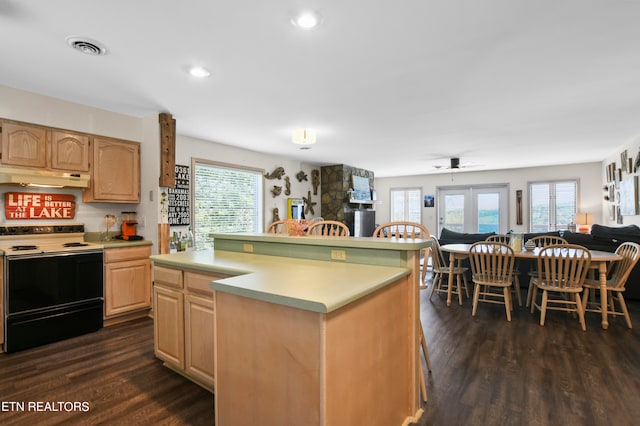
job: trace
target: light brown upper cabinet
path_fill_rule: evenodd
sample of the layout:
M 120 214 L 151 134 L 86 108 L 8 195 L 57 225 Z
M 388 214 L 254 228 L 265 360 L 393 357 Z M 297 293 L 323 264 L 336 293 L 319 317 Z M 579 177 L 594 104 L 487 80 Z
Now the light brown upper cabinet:
M 22 166 L 38 168 L 46 168 L 47 164 L 47 129 L 43 127 L 8 121 L 2 121 L 2 152 L 1 161 L 3 165 Z
M 63 131 L 52 130 L 51 155 L 51 168 L 57 170 L 88 172 L 89 170 L 90 144 L 88 135 Z
M 108 202 L 139 203 L 140 199 L 140 143 L 109 138 L 93 136 L 93 158 L 91 170 L 91 187 L 83 191 L 83 202 Z

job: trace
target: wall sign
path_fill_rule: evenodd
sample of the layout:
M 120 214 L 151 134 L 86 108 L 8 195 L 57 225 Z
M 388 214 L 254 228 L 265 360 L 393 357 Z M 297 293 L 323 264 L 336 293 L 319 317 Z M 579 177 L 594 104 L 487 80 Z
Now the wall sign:
M 168 223 L 171 225 L 190 225 L 190 177 L 189 166 L 179 165 L 175 165 L 175 188 L 168 188 L 169 203 L 168 206 Z
M 15 192 L 7 192 L 5 195 L 5 215 L 7 220 L 30 219 L 52 219 L 56 220 L 65 219 L 74 219 L 76 204 L 74 195 L 66 194 L 33 193 Z

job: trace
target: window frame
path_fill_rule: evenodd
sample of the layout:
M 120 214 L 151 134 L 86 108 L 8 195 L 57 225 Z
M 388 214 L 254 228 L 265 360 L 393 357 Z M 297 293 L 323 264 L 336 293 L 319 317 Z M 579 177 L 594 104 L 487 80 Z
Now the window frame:
M 398 188 L 390 188 L 389 197 L 390 201 L 389 206 L 389 217 L 391 222 L 398 221 L 402 221 L 411 222 L 422 223 L 422 187 L 400 187 Z M 405 210 L 404 219 L 400 220 L 394 218 L 394 205 L 395 207 L 394 198 L 394 192 L 404 192 L 404 208 Z M 418 193 L 417 204 L 419 219 L 418 221 L 411 220 L 408 216 L 411 210 L 409 204 L 410 198 L 409 200 L 408 193 L 410 191 L 417 191 Z
M 575 222 L 575 215 L 579 210 L 580 181 L 576 178 L 568 178 L 566 179 L 561 179 L 534 181 L 528 182 L 528 190 L 529 194 L 528 199 L 529 203 L 528 210 L 529 215 L 528 226 L 529 232 L 550 232 L 564 230 L 569 230 L 569 225 Z M 532 188 L 535 185 L 548 185 L 549 193 L 548 199 L 549 209 L 548 225 L 546 231 L 533 230 L 533 206 L 534 208 L 533 198 L 534 194 Z M 557 194 L 556 185 L 561 184 L 567 184 L 573 182 L 575 191 L 574 204 L 574 209 L 572 218 L 568 224 L 557 224 Z
M 194 238 L 194 246 L 197 249 L 209 249 L 213 246 L 203 245 L 202 240 L 198 243 L 196 213 L 196 195 L 197 191 L 196 184 L 197 167 L 202 166 L 220 169 L 228 169 L 235 172 L 247 172 L 253 174 L 257 178 L 256 183 L 258 186 L 256 193 L 258 200 L 256 200 L 256 211 L 255 228 L 245 232 L 263 232 L 264 226 L 265 185 L 264 178 L 265 171 L 264 169 L 229 163 L 221 162 L 200 158 L 192 158 L 191 161 L 191 201 L 191 221 Z M 226 232 L 213 230 L 210 232 Z M 204 244 L 210 242 L 206 238 Z M 246 231 L 237 231 L 241 233 Z

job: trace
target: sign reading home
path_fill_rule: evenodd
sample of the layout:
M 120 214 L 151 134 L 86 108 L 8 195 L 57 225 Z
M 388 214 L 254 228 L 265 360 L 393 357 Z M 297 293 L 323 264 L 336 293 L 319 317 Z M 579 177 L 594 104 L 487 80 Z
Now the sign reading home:
M 5 195 L 5 215 L 7 220 L 26 219 L 52 219 L 56 220 L 65 219 L 74 219 L 76 204 L 74 195 L 66 194 L 31 193 L 17 192 L 7 192 Z
M 168 220 L 170 225 L 190 225 L 190 201 L 189 197 L 190 189 L 190 181 L 189 166 L 181 165 L 175 165 L 175 188 L 168 188 L 169 201 L 168 208 Z

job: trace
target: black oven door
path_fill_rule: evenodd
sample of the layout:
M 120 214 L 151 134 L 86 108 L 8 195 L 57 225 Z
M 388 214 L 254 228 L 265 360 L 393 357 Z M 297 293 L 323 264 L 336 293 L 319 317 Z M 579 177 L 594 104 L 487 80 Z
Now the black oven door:
M 102 327 L 103 323 L 103 251 L 82 251 L 5 257 L 5 351 L 11 352 L 94 331 Z

